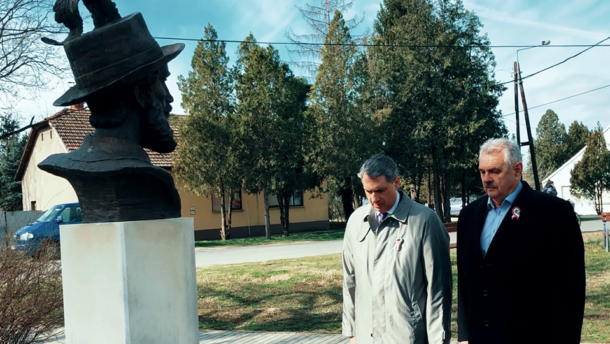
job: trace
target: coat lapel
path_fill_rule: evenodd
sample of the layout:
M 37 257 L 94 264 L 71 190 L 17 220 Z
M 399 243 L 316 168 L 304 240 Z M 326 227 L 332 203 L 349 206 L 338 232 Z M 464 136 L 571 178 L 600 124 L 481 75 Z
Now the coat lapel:
M 522 212 L 529 202 L 531 194 L 533 190 L 527 183 L 522 181 L 523 188 L 517 197 L 502 221 L 502 222 L 491 242 L 486 255 L 484 259 L 489 259 L 497 248 L 518 222 L 518 218 L 513 218 L 513 212 L 516 207 Z
M 470 245 L 476 249 L 470 251 L 474 252 L 477 260 L 481 260 L 483 257 L 480 247 L 480 238 L 484 225 L 488 211 L 487 202 L 481 202 L 474 213 L 473 226 L 471 227 L 473 232 L 469 237 L 471 241 Z
M 375 239 L 366 241 L 365 240 L 369 234 L 372 235 L 373 228 L 375 228 L 378 224 L 373 207 L 370 207 L 369 212 L 361 219 L 363 222 L 359 227 L 356 237 L 359 243 L 357 246 L 359 250 L 363 250 L 368 253 L 366 261 L 366 266 L 367 272 L 366 274 L 369 285 L 373 285 L 370 276 L 372 276 L 373 262 L 371 259 L 371 242 L 373 247 L 375 246 Z
M 369 212 L 364 218 L 363 221 L 366 223 L 361 226 L 357 235 L 357 240 L 361 242 L 363 242 L 368 234 L 376 229 L 378 225 L 378 221 L 375 214 L 374 208 L 371 205 Z

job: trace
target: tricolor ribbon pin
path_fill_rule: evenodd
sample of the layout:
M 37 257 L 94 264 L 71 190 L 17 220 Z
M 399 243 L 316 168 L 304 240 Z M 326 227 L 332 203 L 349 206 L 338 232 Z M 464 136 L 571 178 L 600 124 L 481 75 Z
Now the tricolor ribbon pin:
M 514 207 L 512 210 L 512 215 L 511 219 L 516 219 L 518 220 L 520 216 L 521 211 L 519 207 Z
M 402 244 L 404 240 L 401 238 L 397 238 L 395 242 L 394 243 L 393 250 L 398 251 L 400 251 L 402 246 Z

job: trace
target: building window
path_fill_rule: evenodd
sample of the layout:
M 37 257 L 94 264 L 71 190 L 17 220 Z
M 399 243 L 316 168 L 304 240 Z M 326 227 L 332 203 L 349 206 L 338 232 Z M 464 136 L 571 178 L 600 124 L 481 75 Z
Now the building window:
M 303 206 L 303 193 L 300 191 L 296 191 L 291 195 L 289 205 L 292 206 Z M 269 195 L 269 201 L 270 207 L 279 207 L 279 205 L 278 200 L 276 195 Z
M 233 200 L 231 206 L 233 210 L 242 210 L 242 205 L 241 190 L 233 192 Z M 221 212 L 221 198 L 216 196 L 212 196 L 212 212 Z M 225 197 L 225 209 L 228 210 L 229 202 L 231 202 L 228 192 Z
M 191 215 L 195 215 L 195 206 L 191 206 L 190 209 L 190 213 Z
M 31 201 L 31 209 L 29 210 L 36 210 L 36 201 Z

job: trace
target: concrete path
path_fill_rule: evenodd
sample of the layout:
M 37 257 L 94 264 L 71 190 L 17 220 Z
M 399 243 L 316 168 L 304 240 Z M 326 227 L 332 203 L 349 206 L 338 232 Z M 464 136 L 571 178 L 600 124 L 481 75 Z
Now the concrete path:
M 342 335 L 328 334 L 303 333 L 289 332 L 256 332 L 234 331 L 213 331 L 201 331 L 199 337 L 199 344 L 348 344 L 348 339 Z M 54 339 L 44 343 L 62 344 L 66 344 L 64 336 L 62 335 Z M 450 344 L 458 344 L 457 340 L 453 340 Z
M 203 267 L 216 265 L 235 264 L 250 262 L 261 262 L 265 261 L 306 257 L 323 255 L 341 253 L 342 249 L 342 240 L 332 240 L 334 241 L 308 242 L 301 242 L 285 244 L 262 245 L 254 246 L 245 246 L 214 248 L 197 248 L 195 253 L 196 259 L 196 267 Z M 456 242 L 456 233 L 450 233 L 451 244 Z
M 199 333 L 199 343 L 202 344 L 297 344 L 348 344 L 348 339 L 342 335 L 328 334 L 303 333 L 289 332 L 256 332 L 234 331 L 218 331 L 212 330 L 210 331 L 203 331 Z M 43 343 L 62 344 L 66 344 L 65 337 L 63 334 Z
M 271 332 L 245 332 L 237 331 L 233 332 L 225 331 L 206 331 L 200 333 L 200 344 L 281 344 L 295 343 L 302 344 L 348 344 L 348 339 L 341 335 L 318 334 L 308 333 Z
M 196 248 L 196 266 L 201 267 L 230 264 L 238 264 L 250 262 L 260 262 L 273 260 L 299 258 L 304 257 L 341 253 L 342 247 L 342 240 L 334 240 L 332 241 L 324 241 L 300 242 L 284 244 L 261 245 L 255 246 L 239 246 L 215 248 Z M 594 232 L 603 230 L 603 224 L 600 219 L 600 216 L 587 216 L 582 218 L 581 227 L 582 232 Z M 457 233 L 450 233 L 450 243 L 457 243 Z
M 301 242 L 286 244 L 280 244 L 249 246 L 238 246 L 218 248 L 196 248 L 195 256 L 196 262 L 196 267 L 203 267 L 215 265 L 236 264 L 250 262 L 260 262 L 272 260 L 287 259 L 340 253 L 342 249 L 342 240 L 335 240 L 331 241 L 325 241 Z
M 199 344 L 349 344 L 348 338 L 338 334 L 326 334 L 287 332 L 257 332 L 235 331 L 220 331 L 213 330 L 209 331 L 202 331 L 199 335 Z M 65 338 L 62 334 L 55 338 L 43 343 L 66 344 Z M 451 344 L 457 344 L 457 341 L 452 341 Z
M 581 219 L 581 231 L 584 232 L 603 231 L 603 223 L 601 220 L 601 216 L 583 216 Z M 610 226 L 610 223 L 607 223 L 607 226 Z

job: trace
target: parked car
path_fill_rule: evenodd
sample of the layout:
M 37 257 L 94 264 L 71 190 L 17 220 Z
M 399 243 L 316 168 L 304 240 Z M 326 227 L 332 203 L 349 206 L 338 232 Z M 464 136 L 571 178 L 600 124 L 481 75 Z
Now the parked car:
M 39 249 L 44 242 L 44 247 L 48 247 L 58 249 L 60 236 L 59 231 L 59 226 L 65 224 L 75 224 L 82 223 L 82 215 L 79 203 L 57 204 L 41 215 L 38 219 L 15 232 L 14 239 L 13 249 L 24 251 L 27 256 L 34 256 L 39 253 Z
M 451 206 L 450 210 L 451 216 L 456 217 L 458 216 L 462 209 L 462 199 L 460 198 L 451 198 L 450 201 L 450 206 Z

